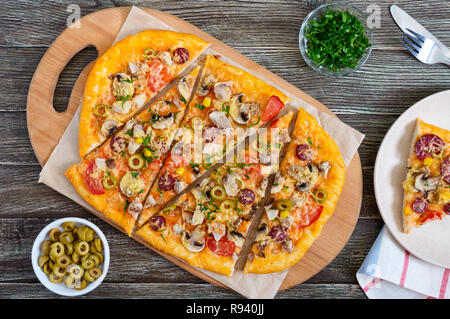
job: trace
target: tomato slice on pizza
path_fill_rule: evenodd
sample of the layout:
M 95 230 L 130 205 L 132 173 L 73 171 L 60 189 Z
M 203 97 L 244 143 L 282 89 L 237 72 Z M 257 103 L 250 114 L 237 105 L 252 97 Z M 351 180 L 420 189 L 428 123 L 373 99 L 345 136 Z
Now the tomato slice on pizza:
M 408 168 L 406 179 L 403 184 L 404 193 L 403 208 L 403 229 L 404 233 L 408 233 L 415 228 L 435 220 L 439 220 L 450 214 L 450 131 L 440 128 L 424 122 L 420 119 L 417 119 L 408 162 Z
M 292 140 L 288 146 L 286 154 L 275 177 L 271 190 L 271 197 L 265 205 L 265 210 L 257 230 L 257 235 L 252 247 L 244 269 L 244 273 L 267 273 L 281 271 L 297 263 L 319 235 L 323 226 L 332 214 L 344 184 L 345 174 L 345 166 L 337 145 L 318 123 L 316 119 L 304 110 L 300 108 Z
M 84 98 L 80 117 L 79 138 L 80 157 L 84 158 L 87 154 L 97 147 L 118 130 L 143 107 L 145 103 L 176 77 L 188 66 L 208 47 L 208 43 L 192 35 L 170 31 L 147 30 L 125 38 L 115 44 L 102 55 L 96 62 L 87 79 Z
M 189 99 L 199 68 L 199 66 L 186 77 L 181 79 L 177 85 L 133 119 L 129 120 L 121 130 L 111 137 L 98 149 L 84 158 L 82 162 L 69 168 L 66 173 L 67 177 L 81 196 L 100 213 L 121 227 L 127 234 L 131 234 L 136 220 L 143 208 L 144 201 L 169 151 L 178 128 L 186 109 L 186 99 Z

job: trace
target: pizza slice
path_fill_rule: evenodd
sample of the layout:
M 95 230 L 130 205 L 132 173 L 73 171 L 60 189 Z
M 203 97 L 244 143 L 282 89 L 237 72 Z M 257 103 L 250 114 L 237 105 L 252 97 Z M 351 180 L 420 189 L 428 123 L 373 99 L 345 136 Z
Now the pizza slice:
M 404 194 L 403 207 L 403 232 L 408 233 L 415 228 L 431 221 L 441 219 L 446 215 L 450 215 L 450 131 L 425 123 L 421 119 L 417 119 L 408 162 L 408 168 L 406 179 L 403 183 Z
M 154 247 L 184 260 L 196 267 L 212 271 L 230 276 L 233 272 L 235 264 L 260 201 L 264 197 L 268 181 L 268 177 L 277 167 L 273 165 L 258 163 L 258 158 L 252 156 L 249 149 L 244 149 L 235 156 L 236 162 L 225 164 L 216 169 L 198 185 L 189 192 L 180 196 L 175 204 L 154 213 L 143 227 L 137 230 L 136 234 Z M 290 113 L 279 120 L 269 130 L 264 139 L 280 146 L 289 141 L 289 137 L 285 133 L 294 114 Z M 275 139 L 274 129 L 279 129 L 280 138 Z M 241 157 L 245 162 L 240 162 Z
M 80 117 L 79 138 L 79 150 L 81 158 L 97 147 L 116 131 L 142 108 L 144 104 L 196 59 L 207 47 L 209 43 L 189 34 L 170 31 L 148 30 L 129 36 L 118 42 L 105 52 L 96 62 L 87 79 L 83 103 Z
M 136 220 L 142 209 L 143 203 L 161 167 L 164 160 L 168 153 L 177 129 L 185 112 L 187 102 L 183 96 L 187 95 L 188 100 L 199 71 L 199 66 L 192 73 L 179 81 L 178 85 L 169 90 L 164 96 L 152 104 L 135 118 L 126 122 L 125 126 L 96 150 L 85 157 L 80 163 L 69 168 L 65 174 L 82 198 L 107 218 L 122 228 L 127 234 L 131 234 Z
M 166 162 L 158 177 L 157 181 L 151 190 L 147 207 L 137 223 L 142 226 L 151 216 L 162 208 L 171 199 L 203 174 L 214 164 L 220 160 L 249 134 L 250 129 L 256 129 L 269 122 L 276 117 L 289 99 L 283 93 L 252 75 L 238 68 L 221 61 L 216 56 L 208 55 L 204 64 L 202 76 L 196 93 L 192 99 L 187 113 L 181 125 L 171 156 Z
M 288 146 L 286 154 L 281 162 L 279 171 L 276 175 L 271 190 L 271 194 L 256 233 L 256 238 L 253 244 L 244 269 L 244 273 L 268 273 L 281 271 L 295 264 L 301 259 L 308 249 L 319 236 L 324 225 L 331 216 L 336 205 L 344 184 L 345 174 L 345 166 L 337 145 L 318 123 L 316 119 L 304 110 L 300 108 L 292 140 Z

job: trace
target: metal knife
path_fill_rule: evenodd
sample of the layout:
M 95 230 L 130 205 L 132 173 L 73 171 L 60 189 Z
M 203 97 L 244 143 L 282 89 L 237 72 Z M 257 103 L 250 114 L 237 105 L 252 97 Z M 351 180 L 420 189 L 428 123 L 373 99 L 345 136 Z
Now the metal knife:
M 390 5 L 390 11 L 392 16 L 394 20 L 400 28 L 404 33 L 408 33 L 407 28 L 435 41 L 440 48 L 447 56 L 450 55 L 450 50 L 443 44 L 424 27 L 413 18 L 409 15 L 406 12 L 396 5 Z

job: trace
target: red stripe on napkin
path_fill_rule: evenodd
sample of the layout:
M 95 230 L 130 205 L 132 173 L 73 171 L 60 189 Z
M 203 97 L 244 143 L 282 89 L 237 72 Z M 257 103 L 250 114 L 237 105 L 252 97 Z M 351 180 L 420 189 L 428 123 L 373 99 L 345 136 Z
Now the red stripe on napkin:
M 450 273 L 450 269 L 445 269 L 444 271 L 442 280 L 440 289 L 439 298 L 441 299 L 445 298 L 445 295 L 447 286 Z
M 363 291 L 366 292 L 368 291 L 380 282 L 383 280 L 379 278 L 375 278 L 363 288 Z
M 409 261 L 409 256 L 410 256 L 409 252 L 405 250 L 404 263 L 401 277 L 399 285 L 402 287 L 404 287 L 404 285 L 406 277 Z

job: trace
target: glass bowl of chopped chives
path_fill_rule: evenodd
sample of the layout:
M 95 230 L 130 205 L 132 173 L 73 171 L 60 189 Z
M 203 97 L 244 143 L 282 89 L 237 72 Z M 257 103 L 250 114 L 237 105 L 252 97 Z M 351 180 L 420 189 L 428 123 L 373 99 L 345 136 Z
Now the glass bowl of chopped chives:
M 299 35 L 299 45 L 302 56 L 308 65 L 313 69 L 319 73 L 327 76 L 338 77 L 346 76 L 358 70 L 367 60 L 371 53 L 373 45 L 373 32 L 367 25 L 367 17 L 362 11 L 351 5 L 340 2 L 332 2 L 320 6 L 313 10 L 305 19 L 301 27 Z

